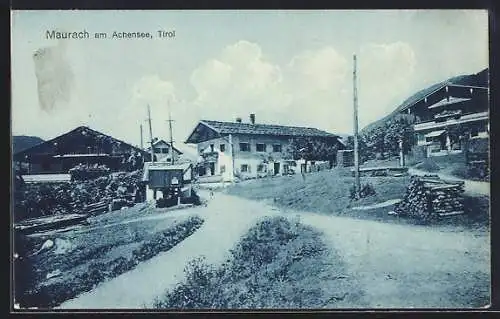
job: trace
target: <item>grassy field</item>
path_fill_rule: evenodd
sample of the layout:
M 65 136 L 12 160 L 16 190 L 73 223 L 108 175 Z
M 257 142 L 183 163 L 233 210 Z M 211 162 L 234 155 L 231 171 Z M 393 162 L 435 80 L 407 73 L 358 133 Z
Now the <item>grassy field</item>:
M 263 309 L 335 308 L 357 305 L 362 306 L 362 292 L 358 284 L 348 273 L 345 265 L 338 253 L 327 247 L 323 241 L 321 233 L 296 221 L 291 221 L 283 217 L 267 217 L 252 227 L 231 252 L 231 256 L 220 268 L 208 264 L 202 259 L 195 259 L 185 269 L 186 279 L 157 301 L 155 307 L 162 309 Z
M 289 176 L 266 179 L 260 179 L 242 182 L 226 189 L 226 193 L 256 200 L 263 200 L 275 205 L 296 210 L 338 215 L 347 215 L 353 213 L 352 206 L 358 206 L 369 205 L 395 199 L 402 198 L 409 180 L 409 176 L 397 177 L 361 177 L 361 185 L 369 183 L 374 186 L 376 194 L 357 201 L 350 200 L 349 194 L 354 182 L 349 169 L 334 169 L 307 174 L 305 180 L 300 176 Z
M 362 210 L 353 209 L 353 207 L 367 206 L 391 200 L 402 199 L 409 183 L 410 176 L 392 177 L 361 177 L 361 185 L 369 183 L 374 187 L 376 194 L 359 200 L 351 200 L 349 196 L 354 180 L 349 169 L 339 169 L 334 169 L 307 174 L 304 181 L 300 175 L 244 181 L 224 190 L 229 194 L 266 202 L 286 210 L 293 210 L 320 213 L 332 215 L 374 220 L 386 222 L 418 224 L 419 220 L 404 219 L 387 213 L 394 208 L 391 206 Z M 436 223 L 440 225 L 479 228 L 489 227 L 489 197 L 466 197 L 466 215 L 451 216 Z
M 307 174 L 305 180 L 299 175 L 246 181 L 237 184 L 233 187 L 227 189 L 227 193 L 257 200 L 267 200 L 282 206 L 300 210 L 312 210 L 323 213 L 332 214 L 343 214 L 353 205 L 368 205 L 396 198 L 405 191 L 406 186 L 409 181 L 409 177 L 361 177 L 361 184 L 371 183 L 375 188 L 377 194 L 357 201 L 351 201 L 349 193 L 354 181 L 348 169 L 334 169 Z
M 64 232 L 37 234 L 26 238 L 26 251 L 25 264 L 30 263 L 32 270 L 32 282 L 23 294 L 17 294 L 20 302 L 27 307 L 53 307 L 68 299 L 72 298 L 83 292 L 91 290 L 99 283 L 117 276 L 133 268 L 139 263 L 153 257 L 162 251 L 168 250 L 193 233 L 204 221 L 198 217 L 191 217 L 177 218 L 173 212 L 166 214 L 158 214 L 158 210 L 151 208 L 142 209 L 139 205 L 132 208 L 106 214 L 91 218 L 88 225 L 77 227 Z M 55 243 L 51 249 L 35 253 L 48 239 Z M 28 275 L 28 269 L 23 269 L 23 275 Z

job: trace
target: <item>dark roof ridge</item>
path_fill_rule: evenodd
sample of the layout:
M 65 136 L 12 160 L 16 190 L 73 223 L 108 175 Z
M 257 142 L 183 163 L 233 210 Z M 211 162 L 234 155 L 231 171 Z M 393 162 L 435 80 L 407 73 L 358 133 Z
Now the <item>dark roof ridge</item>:
M 320 131 L 332 135 L 338 136 L 337 134 L 331 133 L 317 128 L 311 127 L 301 126 L 281 125 L 277 124 L 259 123 L 253 123 L 255 124 L 249 123 L 244 123 L 227 121 L 207 120 L 203 119 L 199 121 L 202 122 L 206 122 L 209 124 L 210 122 L 214 122 L 218 123 L 236 125 L 249 125 L 247 126 L 257 125 L 273 127 L 293 128 L 304 129 L 308 129 Z
M 111 136 L 91 128 L 85 125 L 81 125 L 67 132 L 45 141 L 41 143 L 12 155 L 15 156 L 25 153 L 33 149 L 50 143 L 57 139 L 70 134 L 79 130 L 81 130 L 85 129 L 112 139 L 129 146 L 136 150 L 138 150 L 142 152 L 146 152 L 145 151 L 131 144 Z

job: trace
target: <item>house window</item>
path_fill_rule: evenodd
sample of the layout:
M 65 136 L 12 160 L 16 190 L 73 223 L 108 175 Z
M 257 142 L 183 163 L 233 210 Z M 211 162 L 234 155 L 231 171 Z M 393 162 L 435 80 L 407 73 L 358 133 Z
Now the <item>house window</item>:
M 250 171 L 250 166 L 247 164 L 242 164 L 241 167 L 241 172 L 245 172 L 249 173 Z
M 167 154 L 168 152 L 168 148 L 162 148 L 162 152 L 163 154 Z
M 280 144 L 277 144 L 273 145 L 273 152 L 282 152 L 282 146 Z
M 257 167 L 257 172 L 265 172 L 265 165 L 263 164 L 259 164 Z
M 225 152 L 225 144 L 220 144 L 220 150 L 221 152 Z
M 214 152 L 214 144 L 210 144 L 210 148 L 211 152 Z
M 239 143 L 241 153 L 242 152 L 249 152 L 250 150 L 250 144 L 248 143 Z
M 220 174 L 221 174 L 225 173 L 226 169 L 225 165 L 221 165 L 220 168 Z
M 161 153 L 161 149 L 159 148 L 154 148 L 154 153 L 159 153 L 157 154 Z
M 266 144 L 261 143 L 257 143 L 256 146 L 256 151 L 259 152 L 265 152 L 266 150 Z

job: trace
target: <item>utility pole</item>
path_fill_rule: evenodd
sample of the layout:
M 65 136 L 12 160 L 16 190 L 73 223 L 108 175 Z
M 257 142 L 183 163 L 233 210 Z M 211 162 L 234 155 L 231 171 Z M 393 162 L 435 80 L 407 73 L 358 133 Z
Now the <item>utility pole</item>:
M 233 143 L 232 134 L 229 134 L 229 138 L 228 136 L 230 149 L 231 159 L 231 178 L 230 176 L 231 182 L 235 183 L 234 182 L 234 177 L 235 167 L 234 154 Z
M 175 157 L 174 150 L 173 141 L 172 122 L 170 104 L 170 102 L 168 102 L 168 106 L 169 118 L 168 120 L 169 124 L 170 144 L 171 160 L 171 164 L 173 165 L 175 161 Z
M 147 105 L 148 115 L 149 131 L 150 135 L 151 153 L 151 161 L 153 164 L 154 160 L 154 150 L 153 143 L 154 145 L 153 139 L 152 128 L 151 121 L 151 117 L 150 106 L 149 104 Z
M 353 56 L 353 62 L 354 66 L 353 71 L 353 97 L 354 119 L 354 155 L 355 177 L 355 192 L 358 198 L 359 198 L 361 188 L 360 183 L 359 161 L 358 138 L 358 107 L 357 84 L 357 61 L 355 53 Z
M 143 127 L 141 123 L 140 126 L 140 146 L 141 150 L 144 150 L 143 141 Z

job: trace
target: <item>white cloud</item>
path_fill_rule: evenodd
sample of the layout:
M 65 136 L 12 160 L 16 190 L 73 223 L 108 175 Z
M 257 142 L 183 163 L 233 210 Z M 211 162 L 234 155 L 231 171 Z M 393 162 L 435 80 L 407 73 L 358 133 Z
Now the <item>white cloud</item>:
M 310 91 L 326 91 L 333 90 L 340 85 L 344 85 L 349 69 L 349 65 L 347 60 L 332 47 L 327 47 L 314 51 L 306 51 L 293 57 L 288 66 L 290 71 L 291 78 L 287 80 L 293 85 L 298 85 L 292 89 Z
M 207 61 L 192 73 L 191 82 L 198 94 L 196 102 L 205 117 L 222 120 L 231 120 L 237 116 L 242 116 L 246 119 L 246 113 L 257 112 L 257 122 L 313 126 L 335 132 L 352 132 L 352 57 L 345 57 L 331 46 L 301 52 L 292 57 L 290 62 L 281 66 L 266 60 L 259 45 L 245 41 L 240 41 L 223 49 L 220 55 Z M 361 76 L 360 102 L 366 102 L 364 108 L 364 125 L 380 116 L 380 108 L 387 109 L 394 108 L 397 100 L 407 91 L 416 66 L 415 54 L 408 44 L 400 42 L 386 44 L 369 44 L 360 51 L 359 72 Z
M 133 90 L 133 94 L 132 99 L 137 103 L 149 103 L 153 105 L 164 104 L 168 101 L 175 102 L 176 98 L 174 92 L 174 86 L 172 82 L 162 80 L 158 75 L 149 75 L 143 77 L 139 79 L 134 86 Z
M 360 121 L 364 125 L 376 120 L 387 113 L 395 109 L 397 105 L 409 96 L 415 92 L 412 92 L 417 62 L 415 54 L 412 48 L 409 44 L 402 42 L 396 42 L 387 44 L 369 44 L 362 47 L 358 56 L 358 73 L 359 77 L 358 86 L 360 113 Z
M 194 102 L 199 108 L 200 115 L 214 117 L 214 111 L 218 118 L 228 120 L 239 115 L 243 112 L 268 112 L 280 104 L 285 97 L 280 93 L 281 73 L 279 67 L 265 60 L 262 56 L 260 47 L 256 44 L 245 41 L 240 41 L 223 49 L 219 57 L 208 60 L 193 72 L 191 78 L 191 83 L 194 87 L 198 95 Z

